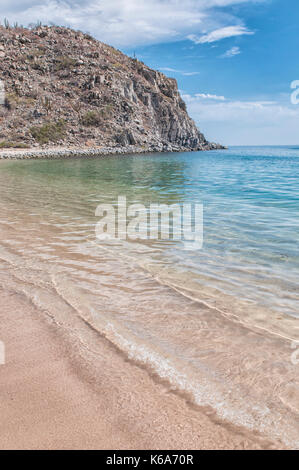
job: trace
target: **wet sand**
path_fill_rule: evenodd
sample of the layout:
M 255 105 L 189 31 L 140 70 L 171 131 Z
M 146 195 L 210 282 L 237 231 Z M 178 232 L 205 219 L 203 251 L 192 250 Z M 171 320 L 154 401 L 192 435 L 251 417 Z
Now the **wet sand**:
M 0 290 L 0 302 L 1 340 L 6 344 L 6 364 L 0 367 L 0 449 L 257 449 L 284 448 L 281 444 L 262 438 L 258 434 L 220 421 L 210 409 L 195 407 L 184 397 L 170 391 L 168 386 L 141 367 L 129 361 L 104 338 L 93 332 L 97 337 L 98 348 L 95 354 L 80 342 L 80 336 L 71 336 L 44 312 L 37 309 L 24 297 L 16 293 Z

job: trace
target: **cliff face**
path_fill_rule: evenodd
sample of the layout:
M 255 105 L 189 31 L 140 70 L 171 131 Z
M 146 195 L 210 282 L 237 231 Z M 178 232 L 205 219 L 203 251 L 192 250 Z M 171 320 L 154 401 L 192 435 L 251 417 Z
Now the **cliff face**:
M 94 39 L 83 33 L 60 27 L 41 27 L 31 30 L 21 28 L 7 29 L 0 27 L 0 77 L 5 87 L 5 103 L 0 106 L 0 147 L 4 148 L 8 147 L 68 145 L 94 147 L 99 146 L 125 147 L 138 145 L 147 150 L 207 150 L 218 146 L 207 142 L 187 113 L 186 106 L 179 93 L 176 80 L 169 78 L 157 71 L 152 70 L 141 62 L 128 57 L 119 51 Z

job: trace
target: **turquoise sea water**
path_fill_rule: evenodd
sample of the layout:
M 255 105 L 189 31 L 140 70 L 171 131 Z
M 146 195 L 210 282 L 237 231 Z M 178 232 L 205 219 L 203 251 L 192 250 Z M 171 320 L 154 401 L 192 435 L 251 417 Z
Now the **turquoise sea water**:
M 2 207 L 8 202 L 16 211 L 41 213 L 56 224 L 55 215 L 76 224 L 82 238 L 94 238 L 94 226 L 98 219 L 94 215 L 95 208 L 102 203 L 117 204 L 118 195 L 127 196 L 128 203 L 142 203 L 147 207 L 152 203 L 201 203 L 204 207 L 204 247 L 198 251 L 188 251 L 182 242 L 158 241 L 111 244 L 113 248 L 139 258 L 141 247 L 151 248 L 151 253 L 145 260 L 189 274 L 189 280 L 196 280 L 203 285 L 240 298 L 295 316 L 299 314 L 298 291 L 299 257 L 298 248 L 299 226 L 299 147 L 233 147 L 228 150 L 207 152 L 110 157 L 91 160 L 33 161 L 2 162 L 0 173 Z
M 236 147 L 228 150 L 208 153 L 202 155 L 196 154 L 175 156 L 172 162 L 174 169 L 180 162 L 180 180 L 175 170 L 169 181 L 160 183 L 160 188 L 164 194 L 178 190 L 178 200 L 202 202 L 204 206 L 204 248 L 198 252 L 181 252 L 178 247 L 171 251 L 178 264 L 205 277 L 209 276 L 208 284 L 212 286 L 218 285 L 225 291 L 295 316 L 299 314 L 298 294 L 299 254 L 299 148 L 289 147 Z M 169 159 L 164 156 L 164 164 Z

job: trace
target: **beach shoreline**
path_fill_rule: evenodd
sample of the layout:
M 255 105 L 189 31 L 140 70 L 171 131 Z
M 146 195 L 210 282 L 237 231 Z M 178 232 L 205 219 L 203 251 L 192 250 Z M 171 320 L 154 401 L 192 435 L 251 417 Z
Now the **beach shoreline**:
M 0 367 L 1 412 L 0 449 L 189 449 L 272 449 L 274 443 L 251 432 L 220 421 L 213 415 L 212 410 L 192 406 L 185 398 L 169 391 L 163 382 L 156 380 L 144 369 L 128 361 L 104 338 L 97 338 L 99 348 L 96 355 L 80 344 L 79 338 L 67 337 L 63 328 L 44 312 L 38 310 L 24 297 L 16 293 L 0 290 L 1 304 L 1 339 L 6 345 L 6 364 Z
M 231 281 L 242 272 L 229 262 L 222 274 L 223 287 L 216 282 L 209 286 L 207 275 L 178 263 L 168 250 L 161 254 L 159 241 L 149 244 L 97 242 L 95 238 L 95 207 L 101 201 L 113 201 L 120 189 L 140 202 L 147 201 L 149 196 L 163 194 L 171 180 L 171 191 L 185 174 L 197 164 L 209 171 L 211 158 L 218 162 L 218 153 L 202 156 L 187 154 L 177 158 L 155 156 L 144 158 L 43 161 L 32 164 L 1 162 L 0 282 L 0 340 L 6 346 L 6 364 L 0 366 L 1 419 L 0 428 L 0 447 L 4 449 L 187 449 L 293 449 L 298 447 L 298 385 L 296 341 L 298 337 L 297 318 L 285 314 L 295 306 L 296 290 L 291 273 L 282 280 L 278 270 L 266 272 L 264 280 L 251 283 L 246 270 L 237 289 Z M 245 299 L 247 282 L 258 301 Z M 225 151 L 223 165 L 232 167 Z M 152 194 L 153 181 L 160 183 Z M 211 259 L 202 258 L 208 269 Z M 178 172 L 179 180 L 168 177 Z M 208 179 L 214 181 L 214 168 Z M 184 262 L 188 262 L 188 253 L 184 252 Z M 213 252 L 213 260 L 217 263 L 217 253 Z M 191 180 L 185 175 L 184 186 Z M 143 185 L 141 193 L 135 182 Z M 247 258 L 250 266 L 256 259 Z M 221 249 L 221 263 L 225 260 Z
M 10 149 L 0 150 L 0 160 L 14 160 L 37 159 L 57 159 L 81 157 L 102 157 L 110 155 L 141 154 L 153 152 L 155 151 L 147 150 L 141 147 L 134 147 L 130 148 L 122 147 L 94 147 L 90 148 L 76 147 L 50 147 L 48 148 Z
M 160 144 L 147 147 L 141 146 L 111 147 L 72 147 L 66 146 L 56 147 L 16 149 L 5 149 L 0 150 L 0 160 L 14 160 L 37 159 L 50 159 L 77 158 L 105 157 L 111 155 L 120 155 L 143 154 L 171 152 L 183 152 L 206 151 L 221 149 L 225 148 L 216 144 L 208 144 L 208 147 L 199 149 L 182 148 L 174 145 L 164 145 Z

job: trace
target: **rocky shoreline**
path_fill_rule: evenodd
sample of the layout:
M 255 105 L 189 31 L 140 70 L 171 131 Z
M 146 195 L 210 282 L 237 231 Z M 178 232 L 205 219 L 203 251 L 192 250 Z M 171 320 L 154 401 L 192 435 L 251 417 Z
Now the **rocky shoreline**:
M 209 143 L 210 144 L 198 149 L 187 149 L 176 146 L 164 145 L 155 145 L 146 147 L 142 146 L 110 147 L 77 148 L 69 148 L 65 147 L 55 148 L 48 148 L 38 149 L 34 148 L 28 149 L 9 149 L 0 151 L 0 160 L 31 159 L 59 159 L 80 157 L 78 158 L 98 157 L 112 155 L 120 155 L 137 154 L 152 153 L 175 152 L 202 151 L 207 151 L 227 148 L 217 144 Z

